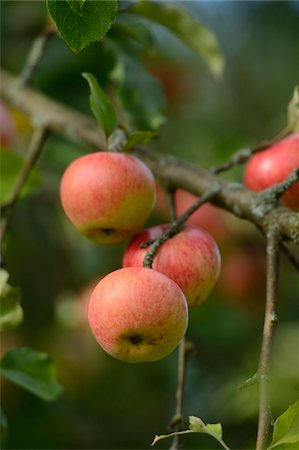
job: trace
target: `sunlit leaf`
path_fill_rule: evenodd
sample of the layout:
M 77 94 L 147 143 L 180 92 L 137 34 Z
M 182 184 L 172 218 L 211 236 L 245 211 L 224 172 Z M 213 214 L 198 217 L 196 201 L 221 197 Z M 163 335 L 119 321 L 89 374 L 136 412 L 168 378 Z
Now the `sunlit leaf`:
M 219 77 L 222 75 L 224 67 L 224 60 L 219 48 L 215 35 L 206 27 L 195 20 L 189 12 L 177 5 L 172 3 L 164 2 L 141 1 L 134 4 L 127 12 L 136 14 L 158 23 L 167 28 L 179 38 L 188 46 L 204 59 L 214 76 Z
M 297 445 L 297 449 L 299 446 L 299 400 L 296 403 L 292 405 L 280 416 L 275 421 L 273 434 L 272 441 L 267 450 L 274 449 L 278 450 L 282 446 L 286 446 L 285 450 L 291 449 L 293 445 Z
M 299 132 L 299 85 L 297 85 L 294 90 L 293 96 L 288 106 L 288 124 L 292 129 L 293 132 Z
M 206 424 L 199 418 L 195 416 L 189 416 L 189 429 L 187 430 L 172 433 L 164 435 L 156 435 L 151 445 L 153 445 L 160 440 L 178 435 L 186 434 L 191 433 L 204 433 L 209 435 L 217 440 L 223 447 L 227 449 L 227 447 L 222 439 L 222 427 L 220 423 L 214 424 Z
M 90 73 L 83 73 L 82 75 L 87 81 L 89 85 L 90 89 L 90 105 L 91 109 L 95 116 L 98 122 L 103 129 L 107 137 L 112 133 L 116 126 L 117 121 L 116 114 L 114 108 L 109 99 L 99 85 L 96 78 Z
M 73 52 L 78 52 L 93 42 L 101 40 L 110 29 L 115 20 L 117 9 L 117 0 L 104 1 L 90 0 L 84 2 L 75 0 L 71 1 L 63 0 L 47 0 L 49 12 L 63 38 Z
M 21 292 L 19 288 L 10 286 L 7 282 L 8 278 L 8 274 L 6 270 L 0 269 L 0 331 L 17 327 L 21 323 L 23 319 L 23 312 L 22 308 L 20 304 L 21 300 Z
M 56 379 L 55 369 L 53 363 L 47 354 L 38 352 L 25 348 L 16 348 L 6 353 L 3 357 L 0 364 L 0 372 L 4 377 L 34 394 L 44 400 L 49 401 L 55 400 L 62 393 L 62 388 Z

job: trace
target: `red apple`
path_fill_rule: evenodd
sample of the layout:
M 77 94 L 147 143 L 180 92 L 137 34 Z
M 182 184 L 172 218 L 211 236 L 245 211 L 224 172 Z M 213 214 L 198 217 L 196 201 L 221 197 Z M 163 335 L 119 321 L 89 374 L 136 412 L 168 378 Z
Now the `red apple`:
M 204 230 L 198 227 L 186 225 L 182 231 L 164 243 L 159 249 L 153 261 L 153 268 L 158 271 L 162 272 L 178 284 L 184 293 L 190 307 L 195 306 L 202 302 L 208 295 L 213 287 L 218 277 L 220 269 L 220 254 L 217 246 L 213 238 Z M 142 268 L 144 257 L 148 249 L 140 249 L 140 244 L 149 240 L 159 237 L 170 225 L 160 225 L 148 229 L 140 233 L 133 239 L 125 253 L 123 259 L 123 266 L 128 267 L 133 266 Z
M 126 362 L 148 362 L 161 359 L 170 353 L 178 344 L 185 334 L 188 320 L 188 309 L 186 300 L 182 291 L 174 282 L 164 275 L 152 269 L 131 267 L 114 271 L 100 281 L 91 295 L 88 311 L 88 318 L 93 333 L 97 341 L 105 351 L 116 358 Z
M 14 145 L 16 136 L 16 132 L 14 124 L 11 117 L 10 113 L 6 107 L 0 101 L 0 145 L 7 148 L 11 148 Z
M 155 200 L 155 183 L 153 175 L 145 164 L 136 158 L 125 154 L 108 152 L 98 152 L 83 156 L 75 160 L 66 170 L 61 181 L 60 194 L 63 207 L 67 216 L 79 231 L 91 240 L 99 244 L 109 244 L 118 243 L 129 238 L 142 228 L 152 210 Z
M 290 174 L 292 170 L 299 167 L 299 133 L 295 133 L 268 148 L 253 155 L 246 165 L 244 175 L 244 184 L 250 189 L 257 191 L 261 191 L 274 185 L 284 180 Z M 285 205 L 294 210 L 299 210 L 299 183 L 297 183 L 287 190 L 282 197 Z

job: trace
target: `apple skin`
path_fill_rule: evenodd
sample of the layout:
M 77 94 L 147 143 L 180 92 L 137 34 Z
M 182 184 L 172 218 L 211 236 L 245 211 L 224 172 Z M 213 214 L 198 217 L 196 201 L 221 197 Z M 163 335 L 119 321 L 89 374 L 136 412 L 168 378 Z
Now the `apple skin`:
M 112 244 L 121 242 L 133 236 L 137 231 L 141 229 L 149 216 L 155 203 L 155 183 L 153 175 L 146 165 L 135 157 L 120 153 L 104 152 L 98 152 L 82 156 L 69 165 L 62 178 L 60 189 L 61 200 L 65 213 L 77 229 L 89 239 L 98 244 Z
M 156 361 L 165 357 L 179 344 L 186 331 L 188 320 L 188 308 L 186 300 L 182 291 L 174 282 L 160 272 L 147 268 L 130 267 L 117 270 L 109 274 L 98 283 L 90 298 L 88 310 L 88 320 L 93 333 L 97 341 L 104 350 L 114 357 L 125 362 L 135 363 Z
M 219 275 L 221 262 L 218 248 L 213 238 L 204 230 L 198 227 L 186 225 L 182 231 L 164 243 L 159 249 L 153 261 L 153 269 L 162 272 L 178 284 L 184 293 L 188 303 L 189 307 L 197 306 L 206 298 L 212 289 Z M 132 240 L 123 257 L 123 267 L 142 267 L 143 263 L 144 257 L 148 249 L 141 249 L 139 244 L 158 237 L 170 226 L 165 224 L 156 226 L 148 229 L 140 233 Z
M 0 102 L 0 145 L 6 148 L 10 148 L 14 145 L 16 138 L 16 132 L 14 124 L 9 111 L 8 110 L 4 105 L 4 104 Z
M 285 139 L 264 150 L 259 152 L 252 156 L 245 167 L 244 176 L 244 183 L 247 188 L 256 191 L 261 191 L 274 185 L 282 181 L 290 174 L 292 170 L 299 167 L 299 133 L 294 133 Z M 287 190 L 282 197 L 282 199 L 286 206 L 296 211 L 299 211 L 299 183 L 297 183 Z

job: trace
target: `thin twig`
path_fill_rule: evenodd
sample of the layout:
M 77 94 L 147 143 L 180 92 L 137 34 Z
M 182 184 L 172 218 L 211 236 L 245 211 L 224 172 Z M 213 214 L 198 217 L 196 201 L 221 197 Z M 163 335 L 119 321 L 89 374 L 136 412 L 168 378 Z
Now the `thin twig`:
M 15 204 L 20 194 L 21 190 L 25 183 L 30 172 L 37 160 L 41 152 L 47 133 L 45 128 L 37 128 L 33 133 L 27 154 L 24 164 L 21 170 L 13 188 L 9 199 L 6 203 L 2 208 L 3 209 L 1 221 L 0 226 L 0 243 L 2 242 Z
M 178 374 L 176 396 L 176 406 L 175 413 L 171 421 L 171 425 L 175 430 L 180 431 L 182 425 L 183 419 L 183 403 L 184 399 L 185 377 L 186 372 L 187 352 L 187 341 L 185 336 L 180 343 L 179 347 L 178 356 Z M 170 450 L 178 450 L 180 447 L 180 435 L 175 435 Z
M 173 221 L 176 219 L 176 211 L 175 196 L 175 192 L 173 189 L 167 188 L 166 193 L 166 200 L 169 213 L 170 217 L 170 220 Z
M 257 383 L 258 379 L 258 372 L 252 376 L 244 381 L 244 382 L 241 383 L 236 387 L 240 390 L 242 390 L 251 386 Z
M 277 300 L 278 280 L 279 258 L 278 245 L 279 247 L 279 237 L 275 225 L 268 229 L 267 238 L 267 283 L 266 302 L 264 324 L 262 343 L 258 372 L 259 390 L 259 414 L 256 450 L 261 450 L 265 447 L 268 435 L 271 419 L 269 377 L 269 369 L 275 329 L 277 325 Z
M 288 135 L 292 131 L 292 127 L 289 125 L 271 140 L 263 141 L 251 149 L 242 149 L 238 151 L 234 154 L 232 156 L 229 160 L 222 164 L 211 169 L 211 174 L 218 174 L 231 169 L 232 168 L 245 163 L 250 159 L 253 154 L 263 150 L 277 143 Z
M 218 184 L 215 184 L 211 189 L 200 197 L 190 208 L 186 210 L 184 214 L 172 222 L 171 226 L 158 238 L 151 243 L 147 252 L 144 258 L 143 265 L 145 267 L 152 268 L 153 260 L 161 245 L 172 237 L 180 232 L 183 226 L 192 214 L 203 204 L 210 200 L 219 190 Z
M 46 27 L 42 33 L 34 40 L 28 56 L 26 63 L 22 72 L 19 79 L 19 86 L 23 87 L 30 83 L 40 63 L 43 56 L 46 45 L 51 37 L 55 35 L 56 33 L 55 27 L 51 25 Z

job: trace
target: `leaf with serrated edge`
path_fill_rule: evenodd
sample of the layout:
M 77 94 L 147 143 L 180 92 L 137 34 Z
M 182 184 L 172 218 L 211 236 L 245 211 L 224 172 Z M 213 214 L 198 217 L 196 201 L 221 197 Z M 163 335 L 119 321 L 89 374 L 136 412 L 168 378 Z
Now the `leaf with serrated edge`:
M 62 386 L 57 382 L 54 365 L 47 354 L 38 352 L 25 348 L 16 348 L 6 353 L 2 358 L 0 364 L 0 372 L 4 377 L 34 394 L 44 400 L 49 401 L 55 400 L 62 392 Z
M 189 416 L 189 429 L 195 432 L 204 432 L 205 426 L 204 422 L 199 418 L 195 416 Z
M 117 0 L 102 1 L 92 0 L 85 1 L 83 5 L 81 0 L 81 10 L 78 4 L 74 6 L 75 0 L 72 1 L 72 7 L 67 0 L 48 0 L 47 3 L 49 12 L 63 38 L 72 51 L 77 53 L 90 44 L 96 41 L 100 41 L 104 37 L 111 27 L 115 20 L 117 9 Z M 77 14 L 80 9 L 81 14 Z
M 89 85 L 90 89 L 90 107 L 98 122 L 103 129 L 107 138 L 111 134 L 116 126 L 117 121 L 116 114 L 114 108 L 109 99 L 99 85 L 96 78 L 90 73 L 85 73 L 81 74 L 87 81 Z
M 297 85 L 294 90 L 293 96 L 288 106 L 288 124 L 292 129 L 293 132 L 299 132 L 299 85 Z
M 183 41 L 187 45 L 203 58 L 213 75 L 217 77 L 221 77 L 224 69 L 224 60 L 218 46 L 217 40 L 212 32 L 207 28 L 195 20 L 190 13 L 178 6 L 170 3 L 164 2 L 141 1 L 134 4 L 127 12 L 139 15 L 162 25 L 167 28 Z
M 276 448 L 279 446 L 287 444 L 299 444 L 299 400 L 296 403 L 292 405 L 280 416 L 279 416 L 275 422 L 274 427 L 272 442 L 268 448 L 268 450 Z

